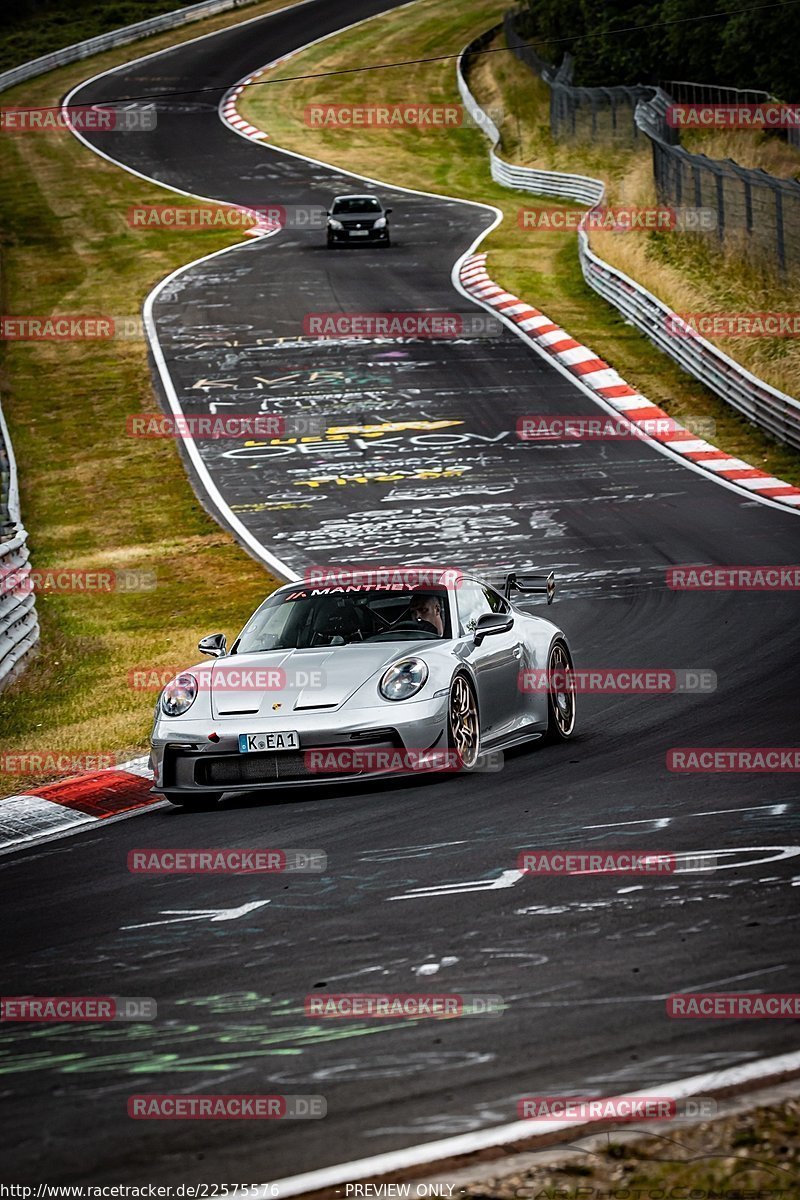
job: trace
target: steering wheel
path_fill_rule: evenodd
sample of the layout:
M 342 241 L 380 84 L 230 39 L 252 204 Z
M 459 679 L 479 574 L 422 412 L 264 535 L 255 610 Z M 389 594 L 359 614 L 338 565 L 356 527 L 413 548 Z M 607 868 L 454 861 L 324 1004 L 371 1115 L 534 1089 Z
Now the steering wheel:
M 398 622 L 392 626 L 392 630 L 412 630 L 426 633 L 430 632 L 439 637 L 439 631 L 434 624 L 425 620 L 408 619 Z

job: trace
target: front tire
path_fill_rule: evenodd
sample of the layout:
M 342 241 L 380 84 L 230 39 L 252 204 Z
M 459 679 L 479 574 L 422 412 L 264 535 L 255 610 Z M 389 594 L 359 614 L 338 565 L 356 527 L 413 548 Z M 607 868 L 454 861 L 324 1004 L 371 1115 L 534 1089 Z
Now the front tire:
M 463 770 L 472 770 L 477 764 L 480 754 L 480 726 L 476 698 L 471 684 L 465 675 L 459 673 L 452 682 L 448 702 L 447 734 L 449 750 L 457 755 Z
M 206 811 L 214 808 L 222 796 L 222 792 L 211 792 L 192 794 L 170 791 L 165 791 L 162 796 L 175 806 L 191 811 Z
M 576 712 L 575 692 L 571 688 L 573 664 L 569 649 L 563 638 L 556 638 L 552 644 L 548 656 L 547 678 L 548 686 L 548 728 L 542 740 L 547 743 L 563 742 L 571 738 L 574 732 Z M 562 687 L 555 689 L 551 683 L 554 678 Z

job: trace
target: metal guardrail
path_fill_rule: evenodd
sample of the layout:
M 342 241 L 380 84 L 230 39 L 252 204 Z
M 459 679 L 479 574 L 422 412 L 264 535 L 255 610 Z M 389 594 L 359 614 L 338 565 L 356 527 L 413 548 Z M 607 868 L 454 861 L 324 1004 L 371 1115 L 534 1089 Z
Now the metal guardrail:
M 597 143 L 634 145 L 642 132 L 651 141 L 655 181 L 659 202 L 679 208 L 685 206 L 714 211 L 714 228 L 698 228 L 695 235 L 732 247 L 736 255 L 760 264 L 771 259 L 783 274 L 800 271 L 800 182 L 740 166 L 730 159 L 716 160 L 681 147 L 679 129 L 670 125 L 667 114 L 670 104 L 761 103 L 775 100 L 767 92 L 685 81 L 670 81 L 657 89 L 647 85 L 583 88 L 572 85 L 572 59 L 568 53 L 558 70 L 546 63 L 517 30 L 517 13 L 510 11 L 504 15 L 503 27 L 509 49 L 548 85 L 550 100 L 550 128 L 552 137 Z M 780 131 L 790 145 L 800 148 L 800 127 Z
M 637 102 L 652 92 L 652 88 L 644 85 L 580 88 L 573 84 L 574 61 L 570 54 L 566 52 L 558 69 L 543 60 L 534 47 L 521 36 L 516 27 L 517 12 L 509 11 L 504 15 L 503 24 L 508 49 L 548 85 L 550 92 L 550 127 L 553 138 L 608 142 L 629 145 L 636 143 L 641 135 L 633 115 Z
M 671 81 L 661 81 L 660 88 L 679 103 L 753 103 L 780 102 L 766 91 L 750 89 L 739 89 L 722 85 L 697 83 L 692 81 Z M 787 143 L 800 150 L 800 126 L 792 126 L 784 130 L 775 131 L 779 134 L 785 133 Z
M 678 130 L 669 125 L 667 115 L 674 98 L 658 87 L 650 97 L 639 102 L 635 114 L 636 122 L 651 141 L 656 189 L 660 202 L 678 207 L 688 205 L 712 210 L 716 217 L 715 230 L 699 236 L 714 237 L 721 243 L 733 242 L 739 254 L 759 263 L 770 257 L 781 272 L 800 272 L 800 182 L 772 175 L 760 169 L 745 168 L 730 159 L 718 160 L 689 151 L 679 144 Z
M 500 141 L 500 131 L 490 115 L 478 104 L 467 85 L 465 73 L 476 53 L 483 49 L 501 29 L 501 25 L 496 25 L 469 43 L 457 60 L 457 83 L 464 107 L 476 125 L 482 129 L 491 143 L 490 156 L 490 167 L 492 178 L 503 186 L 517 190 L 555 196 L 590 205 L 598 204 L 604 195 L 604 184 L 600 180 L 568 173 L 549 172 L 516 166 L 502 159 L 498 154 L 496 148 Z
M 587 283 L 674 361 L 757 426 L 795 449 L 800 451 L 800 402 L 759 379 L 706 340 L 690 331 L 680 333 L 680 321 L 669 307 L 635 281 L 597 256 L 590 248 L 586 230 L 581 227 L 578 232 L 579 253 L 583 275 Z
M 685 336 L 675 332 L 681 319 L 665 304 L 635 281 L 591 251 L 584 220 L 578 230 L 578 249 L 582 272 L 587 284 L 680 366 L 760 428 L 800 451 L 800 402 L 759 379 L 706 340 L 690 331 Z M 496 158 L 495 147 L 500 139 L 499 131 L 470 92 L 462 67 L 469 63 L 470 53 L 481 48 L 497 31 L 498 27 L 469 44 L 457 61 L 457 83 L 465 106 L 477 124 L 485 130 L 492 143 L 492 177 L 502 184 L 505 176 L 514 181 L 506 186 L 538 194 L 561 195 L 595 208 L 601 203 L 606 189 L 601 181 L 581 176 L 514 166 Z M 503 171 L 496 173 L 494 162 L 502 164 Z
M 107 50 L 133 42 L 164 30 L 175 28 L 222 12 L 252 4 L 257 0 L 205 0 L 203 2 L 162 14 L 71 45 L 0 73 L 0 91 L 4 91 L 20 83 L 57 68 Z
M 23 661 L 39 641 L 39 628 L 33 593 L 15 589 L 15 576 L 28 570 L 27 534 L 21 522 L 16 465 L 13 450 L 4 416 L 0 408 L 0 492 L 2 499 L 0 506 L 0 689 L 22 666 Z

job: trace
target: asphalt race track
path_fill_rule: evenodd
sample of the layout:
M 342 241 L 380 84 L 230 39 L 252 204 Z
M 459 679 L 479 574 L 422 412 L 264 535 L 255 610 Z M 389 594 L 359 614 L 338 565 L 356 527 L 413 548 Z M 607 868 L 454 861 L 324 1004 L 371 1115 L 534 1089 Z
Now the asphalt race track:
M 791 746 L 797 743 L 800 606 L 791 592 L 673 593 L 664 586 L 664 568 L 681 563 L 790 564 L 799 559 L 800 518 L 719 485 L 640 442 L 521 443 L 513 434 L 519 415 L 596 413 L 593 402 L 513 335 L 451 342 L 314 343 L 300 337 L 308 311 L 473 310 L 450 282 L 452 266 L 493 219 L 488 209 L 380 188 L 394 212 L 395 246 L 328 253 L 319 231 L 285 230 L 190 268 L 161 293 L 153 309 L 169 370 L 186 413 L 233 403 L 237 412 L 291 412 L 299 402 L 338 427 L 452 421 L 457 425 L 348 436 L 321 449 L 201 443 L 205 466 L 233 512 L 253 536 L 297 573 L 318 562 L 413 562 L 423 558 L 492 570 L 519 565 L 552 566 L 565 584 L 552 611 L 571 639 L 578 666 L 707 668 L 718 674 L 713 694 L 582 698 L 574 743 L 508 754 L 502 773 L 260 798 L 230 795 L 217 813 L 186 813 L 166 807 L 0 859 L 3 924 L 12 942 L 3 989 L 11 994 L 154 996 L 157 1021 L 85 1026 L 0 1027 L 0 1055 L 9 1177 L 86 1182 L 264 1181 L 516 1119 L 516 1100 L 523 1094 L 617 1094 L 799 1048 L 796 1025 L 783 1020 L 669 1020 L 664 998 L 674 991 L 798 990 L 796 920 L 800 859 L 797 780 L 790 774 L 678 775 L 665 769 L 667 749 L 682 746 Z M 222 125 L 215 108 L 226 86 L 294 47 L 391 4 L 316 2 L 143 61 L 86 85 L 76 104 L 174 91 L 188 95 L 159 102 L 154 133 L 96 135 L 98 148 L 143 174 L 197 195 L 244 204 L 325 204 L 333 192 L 359 190 L 353 179 L 240 138 Z M 138 847 L 265 846 L 325 849 L 325 875 L 138 877 L 127 872 L 127 854 Z M 498 994 L 508 1004 L 503 1016 L 453 1020 L 312 1022 L 303 1013 L 303 998 L 313 990 Z M 170 1092 L 321 1094 L 329 1115 L 318 1121 L 134 1122 L 126 1114 L 130 1094 Z M 717 870 L 656 878 L 511 876 L 520 849 L 640 848 L 717 854 Z M 330 482 L 333 478 L 399 472 L 392 480 Z M 194 88 L 221 88 L 192 101 Z

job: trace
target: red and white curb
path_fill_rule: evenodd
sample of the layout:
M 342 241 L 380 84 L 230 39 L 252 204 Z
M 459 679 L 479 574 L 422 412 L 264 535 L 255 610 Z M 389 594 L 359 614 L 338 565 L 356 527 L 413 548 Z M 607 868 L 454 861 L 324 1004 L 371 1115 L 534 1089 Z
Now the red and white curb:
M 516 324 L 532 343 L 544 350 L 622 417 L 649 437 L 695 465 L 751 493 L 796 508 L 800 508 L 800 488 L 788 484 L 740 459 L 732 457 L 680 425 L 664 411 L 630 386 L 617 372 L 591 350 L 574 339 L 543 313 L 497 285 L 486 272 L 486 252 L 468 256 L 462 264 L 459 279 L 465 291 Z
M 36 787 L 31 792 L 0 799 L 0 853 L 11 848 L 33 844 L 56 835 L 67 834 L 108 819 L 162 803 L 161 797 L 151 793 L 152 777 L 146 756 L 108 768 Z
M 242 118 L 237 109 L 237 101 L 246 86 L 267 68 L 263 68 L 257 72 L 243 80 L 225 95 L 219 110 L 225 122 L 242 135 L 257 141 L 263 141 L 268 139 L 269 135 L 251 124 Z

